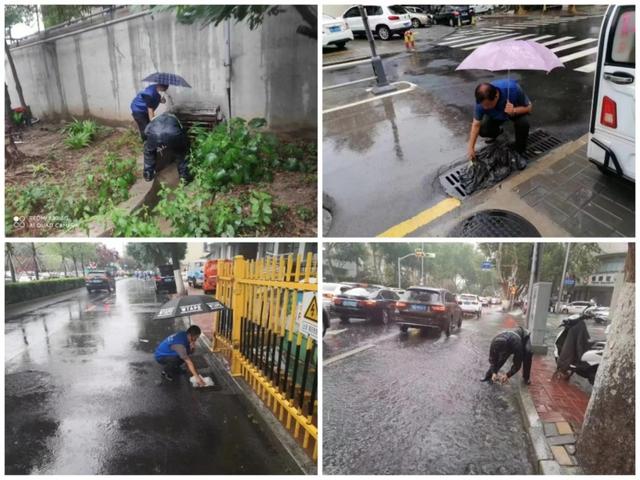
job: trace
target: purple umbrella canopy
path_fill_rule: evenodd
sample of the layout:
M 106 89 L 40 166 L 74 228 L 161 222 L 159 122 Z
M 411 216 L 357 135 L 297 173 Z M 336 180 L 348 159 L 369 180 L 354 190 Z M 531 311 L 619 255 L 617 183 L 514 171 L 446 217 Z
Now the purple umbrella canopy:
M 487 70 L 491 71 L 514 70 L 541 70 L 547 73 L 556 68 L 564 66 L 557 56 L 545 46 L 533 41 L 525 40 L 504 40 L 500 41 L 487 43 L 477 48 L 458 66 L 455 70 Z

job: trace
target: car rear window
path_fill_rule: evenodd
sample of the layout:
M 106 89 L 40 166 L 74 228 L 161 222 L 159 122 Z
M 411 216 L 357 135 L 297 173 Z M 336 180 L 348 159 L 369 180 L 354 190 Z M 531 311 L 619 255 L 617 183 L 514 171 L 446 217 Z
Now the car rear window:
M 402 6 L 397 5 L 393 5 L 388 7 L 390 12 L 394 14 L 404 14 L 408 13 L 406 9 Z
M 159 269 L 160 274 L 163 276 L 168 276 L 173 275 L 173 267 L 171 266 L 160 266 Z
M 616 19 L 616 23 L 613 28 L 613 34 L 609 56 L 609 60 L 616 63 L 635 65 L 635 8 L 623 9 L 620 14 Z
M 404 295 L 405 300 L 420 302 L 431 303 L 436 303 L 440 302 L 440 292 L 433 290 L 421 290 L 417 289 L 415 290 L 407 290 Z
M 470 301 L 475 302 L 478 300 L 476 296 L 470 295 L 461 295 L 461 299 L 465 301 Z
M 372 288 L 365 288 L 357 287 L 359 288 L 355 288 L 345 291 L 344 294 L 347 295 L 356 296 L 371 297 L 376 295 L 378 291 L 378 289 Z
M 104 271 L 92 271 L 88 272 L 88 274 L 89 277 L 102 277 L 106 276 L 106 272 Z

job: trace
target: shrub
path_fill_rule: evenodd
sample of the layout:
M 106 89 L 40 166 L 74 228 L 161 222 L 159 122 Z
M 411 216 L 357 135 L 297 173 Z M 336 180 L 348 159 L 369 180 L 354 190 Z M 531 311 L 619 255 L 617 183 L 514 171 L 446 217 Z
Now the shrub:
M 69 290 L 86 286 L 83 278 L 73 278 L 67 278 L 39 280 L 29 282 L 13 283 L 6 282 L 5 287 L 5 302 L 9 304 L 21 302 L 34 299 Z

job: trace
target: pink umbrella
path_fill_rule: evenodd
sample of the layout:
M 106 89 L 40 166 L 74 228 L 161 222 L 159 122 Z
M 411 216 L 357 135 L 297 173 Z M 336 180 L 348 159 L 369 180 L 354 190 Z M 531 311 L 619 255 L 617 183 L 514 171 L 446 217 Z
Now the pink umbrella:
M 541 70 L 547 73 L 556 68 L 564 66 L 557 56 L 546 47 L 536 42 L 528 40 L 503 40 L 485 44 L 475 49 L 455 70 L 474 70 L 472 69 L 495 71 L 508 70 L 508 77 L 511 70 Z

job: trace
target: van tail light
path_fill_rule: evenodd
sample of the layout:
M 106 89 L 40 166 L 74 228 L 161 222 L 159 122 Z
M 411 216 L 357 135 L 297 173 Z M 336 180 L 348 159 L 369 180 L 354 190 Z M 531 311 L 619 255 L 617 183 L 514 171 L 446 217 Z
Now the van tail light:
M 430 307 L 433 312 L 444 312 L 446 311 L 446 307 L 443 305 L 434 305 Z
M 396 303 L 396 308 L 399 310 L 406 309 L 408 306 L 407 302 L 399 301 L 397 302 Z
M 617 128 L 617 107 L 616 102 L 609 97 L 608 96 L 604 96 L 602 101 L 601 120 L 600 120 L 602 125 L 615 129 Z
M 388 16 L 388 20 L 392 21 L 399 20 L 400 20 L 400 17 L 396 15 L 390 15 L 392 16 Z
M 160 281 L 161 280 L 161 276 L 157 275 L 156 274 L 155 279 L 156 281 Z

